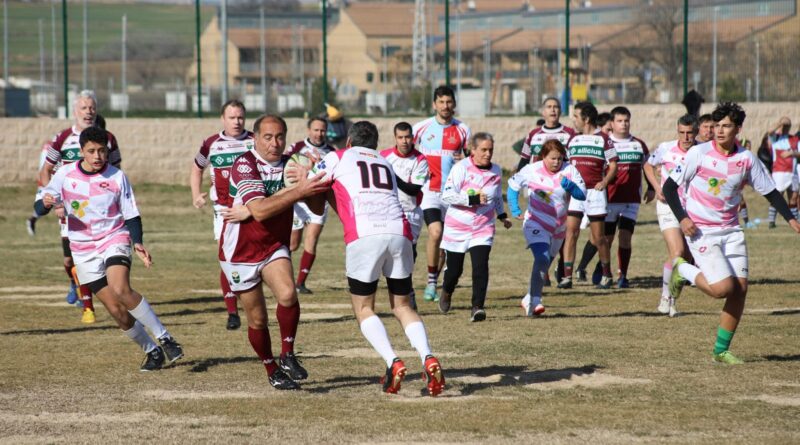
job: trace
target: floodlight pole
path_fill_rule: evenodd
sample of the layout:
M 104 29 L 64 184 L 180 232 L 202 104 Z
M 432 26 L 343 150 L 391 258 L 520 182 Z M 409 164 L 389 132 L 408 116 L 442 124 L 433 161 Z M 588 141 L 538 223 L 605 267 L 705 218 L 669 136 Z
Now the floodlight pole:
M 196 69 L 197 73 L 196 77 L 197 99 L 197 118 L 203 118 L 202 107 L 202 94 L 201 59 L 201 50 L 200 35 L 201 17 L 200 0 L 195 0 L 196 42 L 196 53 L 197 51 L 196 62 L 197 66 Z

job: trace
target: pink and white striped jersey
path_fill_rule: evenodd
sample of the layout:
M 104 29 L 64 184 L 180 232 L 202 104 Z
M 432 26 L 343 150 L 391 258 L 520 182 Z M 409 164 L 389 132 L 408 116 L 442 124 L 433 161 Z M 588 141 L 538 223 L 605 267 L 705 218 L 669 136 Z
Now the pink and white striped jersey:
M 564 162 L 560 171 L 553 173 L 549 171 L 541 160 L 526 166 L 508 180 L 508 188 L 517 191 L 525 187 L 529 190 L 528 205 L 525 218 L 532 224 L 540 229 L 550 233 L 556 240 L 565 238 L 566 229 L 565 225 L 570 194 L 560 186 L 561 178 L 565 177 L 576 184 L 586 194 L 586 187 L 580 174 L 574 166 Z
M 81 131 L 73 126 L 62 131 L 54 136 L 47 149 L 46 162 L 57 169 L 64 165 L 72 163 L 81 159 L 79 139 Z M 113 134 L 107 131 L 108 137 L 108 163 L 113 166 L 119 168 L 121 161 L 121 157 L 117 142 Z
M 560 141 L 564 147 L 568 147 L 569 140 L 577 134 L 572 128 L 561 125 L 554 128 L 548 128 L 544 126 L 531 131 L 525 139 L 521 151 L 520 156 L 525 159 L 539 160 L 540 151 L 545 142 L 552 139 L 556 139 Z
M 680 187 L 686 187 L 686 208 L 687 214 L 697 227 L 710 231 L 739 228 L 738 213 L 742 197 L 742 190 L 745 184 L 750 184 L 759 194 L 766 195 L 775 189 L 775 184 L 764 166 L 749 150 L 737 145 L 736 150 L 729 155 L 718 152 L 716 141 L 711 141 L 694 147 L 688 152 L 683 166 L 677 165 L 670 176 Z
M 230 170 L 236 158 L 254 147 L 253 133 L 245 130 L 240 136 L 235 138 L 227 136 L 222 132 L 211 136 L 204 141 L 195 157 L 195 164 L 202 170 L 209 166 L 211 179 L 210 198 L 216 205 L 231 207 L 233 200 L 229 193 L 229 182 Z
M 132 188 L 125 174 L 114 166 L 107 164 L 100 172 L 88 173 L 82 170 L 78 161 L 65 165 L 56 172 L 42 192 L 59 198 L 63 203 L 66 213 L 68 236 L 73 256 L 85 256 L 103 252 L 108 248 L 117 244 L 130 244 L 131 240 L 124 221 L 139 216 Z
M 413 185 L 422 185 L 429 179 L 429 168 L 425 156 L 415 149 L 404 156 L 394 147 L 381 151 L 380 155 L 387 159 L 391 165 L 395 175 L 404 182 Z M 398 195 L 404 212 L 412 212 L 418 207 L 422 197 L 422 192 L 415 196 L 409 195 L 401 190 L 398 190 Z
M 454 118 L 447 124 L 443 125 L 438 122 L 434 116 L 414 125 L 412 131 L 415 148 L 425 156 L 429 165 L 430 177 L 427 189 L 434 192 L 440 192 L 447 179 L 449 172 L 455 163 L 454 154 L 463 153 L 467 146 L 471 133 L 470 128 L 464 123 Z
M 375 150 L 362 147 L 352 147 L 328 153 L 317 165 L 318 171 L 324 171 L 328 180 L 333 180 L 332 187 L 336 202 L 336 210 L 344 227 L 344 240 L 346 244 L 371 235 L 386 234 L 401 235 L 412 241 L 411 228 L 406 218 L 398 196 L 398 190 L 391 164 Z
M 654 167 L 660 168 L 660 185 L 663 186 L 666 181 L 670 176 L 677 166 L 684 164 L 688 151 L 683 151 L 680 147 L 677 140 L 660 143 L 656 149 L 649 157 L 647 162 Z M 685 202 L 685 188 L 679 187 L 678 191 L 682 202 Z
M 298 153 L 307 156 L 311 155 L 320 159 L 329 153 L 337 149 L 327 143 L 319 147 L 312 144 L 308 138 L 305 139 L 297 142 L 290 147 L 284 154 L 287 156 L 291 156 Z
M 225 222 L 220 239 L 219 260 L 234 263 L 254 264 L 265 260 L 281 247 L 289 245 L 294 208 L 290 206 L 281 212 L 263 221 L 257 221 L 253 218 L 237 223 Z M 231 168 L 230 183 L 230 194 L 233 198 L 233 205 L 245 205 L 255 200 L 268 198 L 284 188 L 283 169 L 288 158 L 284 157 L 274 165 L 263 159 L 254 148 L 235 159 Z
M 457 163 L 453 168 L 442 193 L 442 200 L 450 205 L 445 216 L 441 249 L 457 252 L 466 252 L 469 248 L 480 245 L 492 245 L 495 232 L 495 222 L 496 216 L 504 213 L 503 195 L 501 182 L 502 174 L 500 167 L 493 163 L 487 168 L 480 168 L 475 165 L 471 158 L 466 158 Z M 481 192 L 487 195 L 487 203 L 474 206 L 469 206 L 469 195 Z

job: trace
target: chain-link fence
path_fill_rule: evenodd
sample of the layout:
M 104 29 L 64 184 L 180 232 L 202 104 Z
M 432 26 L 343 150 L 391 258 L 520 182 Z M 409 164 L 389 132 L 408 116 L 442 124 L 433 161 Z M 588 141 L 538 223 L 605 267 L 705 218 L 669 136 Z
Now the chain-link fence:
M 323 58 L 327 52 L 328 100 L 351 114 L 383 114 L 425 112 L 432 88 L 447 81 L 458 91 L 460 109 L 477 114 L 522 114 L 536 111 L 543 97 L 569 92 L 572 100 L 588 98 L 599 103 L 679 103 L 685 88 L 698 90 L 708 101 L 727 99 L 743 101 L 796 101 L 800 99 L 800 20 L 797 15 L 799 0 L 688 0 L 688 14 L 684 15 L 684 0 L 616 0 L 572 1 L 554 0 L 450 0 L 448 24 L 443 0 L 379 2 L 331 2 L 327 5 L 325 53 L 320 2 L 303 0 L 146 0 L 122 2 L 73 0 L 67 1 L 8 1 L 4 13 L 4 44 L 5 114 L 12 114 L 15 101 L 27 94 L 32 115 L 56 115 L 65 97 L 87 87 L 97 92 L 103 113 L 147 116 L 196 115 L 199 94 L 203 109 L 213 114 L 225 98 L 241 98 L 250 110 L 299 115 L 323 111 Z M 684 22 L 687 21 L 688 52 L 684 58 Z M 449 43 L 444 37 L 449 26 Z

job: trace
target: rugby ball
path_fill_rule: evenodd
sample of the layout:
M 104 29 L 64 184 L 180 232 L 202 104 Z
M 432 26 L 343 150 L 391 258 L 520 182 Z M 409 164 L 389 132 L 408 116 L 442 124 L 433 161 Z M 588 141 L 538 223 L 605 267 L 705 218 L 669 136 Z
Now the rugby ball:
M 286 173 L 296 169 L 300 166 L 303 166 L 309 169 L 309 176 L 315 175 L 318 172 L 315 168 L 315 163 L 308 157 L 302 154 L 296 153 L 289 158 L 284 167 L 284 185 L 287 189 L 295 186 L 297 182 L 296 180 L 291 180 L 287 177 Z

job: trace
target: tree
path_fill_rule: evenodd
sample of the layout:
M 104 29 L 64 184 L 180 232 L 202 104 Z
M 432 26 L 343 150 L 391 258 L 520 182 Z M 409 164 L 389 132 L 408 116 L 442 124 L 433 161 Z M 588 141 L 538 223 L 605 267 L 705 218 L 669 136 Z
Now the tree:
M 311 102 L 309 110 L 309 115 L 318 115 L 325 112 L 326 108 L 324 104 L 323 93 L 323 81 L 321 77 L 313 79 L 312 87 Z M 341 107 L 336 102 L 336 91 L 328 84 L 328 103 L 335 106 L 341 110 Z

